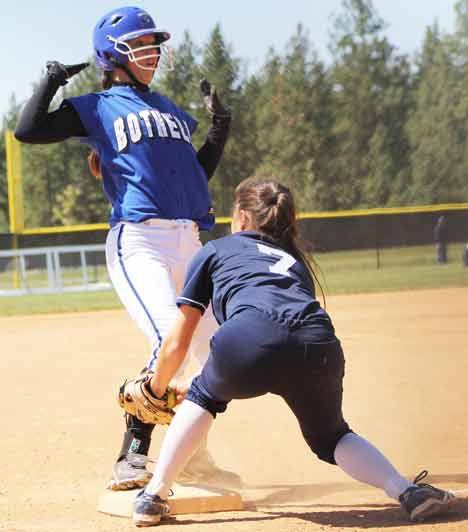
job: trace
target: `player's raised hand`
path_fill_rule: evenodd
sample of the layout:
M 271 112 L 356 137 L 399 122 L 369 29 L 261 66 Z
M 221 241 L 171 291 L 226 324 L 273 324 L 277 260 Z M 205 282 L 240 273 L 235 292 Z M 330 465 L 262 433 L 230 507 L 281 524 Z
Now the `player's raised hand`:
M 67 84 L 67 80 L 80 72 L 84 69 L 89 66 L 88 62 L 70 65 L 65 65 L 57 61 L 50 61 L 46 63 L 46 67 L 48 76 L 54 78 L 62 85 Z
M 231 111 L 221 103 L 217 94 L 216 88 L 206 79 L 202 79 L 200 82 L 200 88 L 206 108 L 212 114 L 219 117 L 231 117 Z

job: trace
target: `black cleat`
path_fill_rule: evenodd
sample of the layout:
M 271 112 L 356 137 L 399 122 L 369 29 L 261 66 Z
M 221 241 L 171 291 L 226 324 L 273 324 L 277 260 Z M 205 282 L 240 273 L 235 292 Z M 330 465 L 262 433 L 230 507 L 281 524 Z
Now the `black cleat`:
M 399 500 L 402 507 L 408 514 L 411 521 L 422 521 L 429 517 L 441 514 L 448 510 L 455 498 L 455 495 L 449 491 L 442 490 L 421 482 L 428 474 L 424 469 L 414 480 L 414 486 L 410 486 L 400 495 Z
M 163 519 L 170 517 L 170 509 L 167 501 L 162 499 L 157 495 L 149 495 L 143 490 L 141 490 L 136 497 L 134 505 L 133 520 L 137 527 L 144 527 L 156 525 Z

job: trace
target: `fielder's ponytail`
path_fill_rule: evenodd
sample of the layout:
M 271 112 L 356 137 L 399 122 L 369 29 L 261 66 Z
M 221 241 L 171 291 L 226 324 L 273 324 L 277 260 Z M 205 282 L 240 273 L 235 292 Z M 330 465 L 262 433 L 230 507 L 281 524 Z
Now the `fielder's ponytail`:
M 311 263 L 300 243 L 294 199 L 290 189 L 276 181 L 270 180 L 258 180 L 253 177 L 240 182 L 235 191 L 235 206 L 250 213 L 254 230 L 264 235 L 305 265 L 310 276 L 311 284 L 317 283 L 324 297 L 322 286 L 318 280 Z

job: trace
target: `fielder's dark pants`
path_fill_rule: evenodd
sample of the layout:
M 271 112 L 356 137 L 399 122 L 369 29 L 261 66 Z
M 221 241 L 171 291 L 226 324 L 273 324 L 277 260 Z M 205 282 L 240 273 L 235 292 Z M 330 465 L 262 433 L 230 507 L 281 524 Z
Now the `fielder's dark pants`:
M 211 353 L 200 375 L 194 379 L 187 395 L 188 399 L 209 411 L 213 416 L 225 411 L 229 400 L 255 397 L 270 393 L 282 396 L 298 420 L 303 435 L 311 450 L 322 460 L 335 465 L 334 450 L 341 437 L 351 431 L 342 414 L 342 382 L 344 374 L 344 356 L 339 342 L 329 329 L 310 323 L 278 323 L 259 310 L 249 309 L 238 314 L 224 323 L 218 330 L 211 340 Z

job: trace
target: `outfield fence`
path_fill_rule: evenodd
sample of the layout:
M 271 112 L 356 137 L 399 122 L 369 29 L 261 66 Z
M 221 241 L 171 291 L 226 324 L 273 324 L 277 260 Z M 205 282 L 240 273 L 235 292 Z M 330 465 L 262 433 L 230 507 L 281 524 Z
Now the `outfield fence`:
M 105 263 L 105 245 L 78 245 L 76 246 L 64 246 L 29 248 L 19 249 L 8 251 L 0 251 L 0 296 L 17 296 L 31 294 L 44 294 L 62 292 L 73 292 L 107 290 L 113 288 L 108 278 Z
M 378 250 L 393 247 L 428 245 L 434 242 L 433 231 L 439 217 L 444 214 L 447 224 L 448 242 L 457 243 L 468 242 L 468 203 L 454 204 L 330 212 L 302 213 L 298 215 L 300 232 L 310 251 L 327 252 L 332 251 L 370 249 Z M 31 247 L 42 247 L 99 244 L 104 244 L 109 227 L 107 223 L 76 226 L 58 227 L 26 228 L 16 234 L 12 232 L 0 234 L 0 250 Z M 203 242 L 226 235 L 230 232 L 230 218 L 218 218 L 215 227 L 210 233 L 202 232 L 201 237 Z
M 447 220 L 448 238 L 448 261 L 462 265 L 466 257 L 466 245 L 468 241 L 468 206 L 462 204 L 394 209 L 383 209 L 329 213 L 304 213 L 299 215 L 299 228 L 308 251 L 317 255 L 330 271 L 351 265 L 370 272 L 378 269 L 425 267 L 436 263 L 436 253 L 433 236 L 433 230 L 438 218 L 443 214 Z M 105 267 L 105 241 L 108 229 L 107 223 L 96 226 L 85 226 L 26 229 L 20 234 L 0 234 L 0 285 L 0 296 L 103 290 L 112 289 Z M 220 219 L 211 233 L 201 233 L 203 242 L 226 235 L 230 229 L 230 219 Z M 343 258 L 343 253 L 351 254 L 349 258 Z M 468 276 L 468 268 L 463 269 Z

